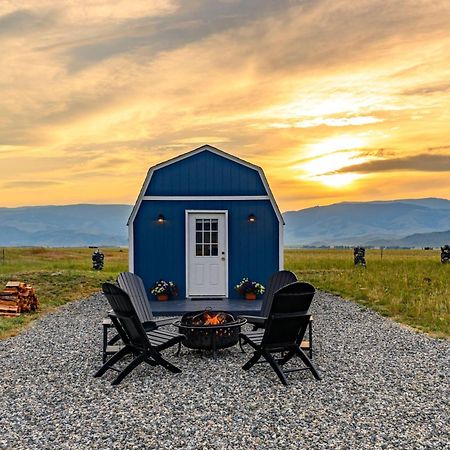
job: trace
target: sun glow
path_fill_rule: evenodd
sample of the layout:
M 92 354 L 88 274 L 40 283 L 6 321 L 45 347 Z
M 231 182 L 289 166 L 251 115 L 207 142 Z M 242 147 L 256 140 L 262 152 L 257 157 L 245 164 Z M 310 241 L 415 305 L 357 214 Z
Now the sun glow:
M 355 174 L 333 174 L 331 175 L 321 175 L 313 177 L 316 181 L 319 181 L 326 186 L 336 188 L 343 188 L 351 184 L 362 176 Z
M 365 146 L 364 139 L 353 136 L 340 136 L 312 144 L 309 149 L 308 156 L 293 168 L 302 172 L 302 176 L 321 183 L 329 187 L 342 188 L 350 184 L 361 177 L 361 175 L 351 173 L 339 174 L 334 172 L 344 167 L 361 163 L 370 159 L 364 155 L 357 149 Z

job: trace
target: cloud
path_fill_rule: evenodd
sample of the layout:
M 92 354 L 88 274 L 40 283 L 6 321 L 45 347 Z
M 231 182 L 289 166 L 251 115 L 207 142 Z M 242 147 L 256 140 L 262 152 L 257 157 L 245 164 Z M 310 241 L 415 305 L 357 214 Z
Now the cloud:
M 16 181 L 12 181 L 1 184 L 5 189 L 18 188 L 25 188 L 23 189 L 32 188 L 42 188 L 54 186 L 63 184 L 63 182 L 54 180 L 40 180 L 38 181 L 28 180 L 25 182 L 22 180 L 18 180 Z
M 441 84 L 438 84 L 422 86 L 418 86 L 411 89 L 405 90 L 400 94 L 408 96 L 423 95 L 428 95 L 445 93 L 450 92 L 450 83 L 445 83 Z
M 442 155 L 420 154 L 419 155 L 397 158 L 370 161 L 359 164 L 347 166 L 331 173 L 347 173 L 351 172 L 366 173 L 370 173 L 394 171 L 409 171 L 432 172 L 445 172 L 450 171 L 450 155 Z
M 450 150 L 450 145 L 439 145 L 441 146 L 429 147 L 428 150 L 431 151 L 435 151 Z
M 287 0 L 273 2 L 266 0 L 249 0 L 233 2 L 212 2 L 206 0 L 191 2 L 179 2 L 170 15 L 165 9 L 159 14 L 146 15 L 144 11 L 140 17 L 134 17 L 121 21 L 96 38 L 90 40 L 90 42 L 72 45 L 68 45 L 66 50 L 70 58 L 69 70 L 75 72 L 108 58 L 118 55 L 137 51 L 146 58 L 153 58 L 161 52 L 169 52 L 209 38 L 226 31 L 241 27 L 248 23 L 277 13 L 287 8 L 291 2 Z
M 339 127 L 356 126 L 372 124 L 382 122 L 383 119 L 371 116 L 359 116 L 357 117 L 328 117 L 306 118 L 302 120 L 296 121 L 277 122 L 269 125 L 274 128 L 307 128 L 323 126 L 334 127 Z
M 56 21 L 57 13 L 53 11 L 36 11 L 21 9 L 0 16 L 0 38 L 4 38 L 21 37 L 39 31 L 49 29 Z

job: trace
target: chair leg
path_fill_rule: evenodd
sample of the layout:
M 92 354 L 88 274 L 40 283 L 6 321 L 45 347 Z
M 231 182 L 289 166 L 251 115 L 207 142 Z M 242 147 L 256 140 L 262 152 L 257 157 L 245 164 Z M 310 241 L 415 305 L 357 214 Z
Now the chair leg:
M 300 348 L 296 347 L 295 350 L 297 354 L 305 364 L 311 371 L 313 375 L 317 380 L 321 380 L 321 378 L 316 368 L 312 362 L 304 353 Z
M 132 360 L 116 378 L 111 384 L 113 385 L 117 385 L 135 368 L 144 361 L 146 357 L 145 354 L 141 354 L 134 359 Z
M 102 355 L 102 359 L 103 365 L 106 361 L 107 357 L 106 350 L 108 343 L 108 331 L 109 325 L 105 325 L 104 323 L 103 328 L 103 338 Z
M 269 363 L 279 378 L 283 385 L 287 385 L 288 383 L 285 375 L 281 368 L 276 361 L 272 355 L 268 352 L 263 352 L 262 354 L 264 357 Z
M 168 370 L 173 373 L 182 373 L 181 369 L 180 369 L 163 358 L 160 354 L 155 352 L 155 353 L 150 356 L 158 363 Z
M 118 334 L 114 336 L 108 341 L 103 343 L 103 363 L 105 363 L 107 359 L 108 354 L 107 353 L 107 347 L 110 345 L 112 345 L 119 341 L 120 341 L 121 338 Z
M 312 360 L 313 357 L 313 322 L 311 319 L 309 322 L 309 355 Z
M 278 364 L 281 366 L 285 364 L 294 356 L 296 352 L 294 350 L 290 350 L 284 354 L 281 359 L 281 360 L 278 361 Z
M 238 340 L 239 346 L 240 348 L 242 353 L 246 353 L 243 347 L 243 345 L 245 345 L 245 343 L 243 343 L 242 339 L 243 338 L 239 337 L 239 342 Z
M 157 363 L 149 358 L 146 357 L 144 360 L 144 362 L 150 365 L 150 366 L 154 366 L 153 367 L 158 365 Z
M 176 354 L 175 352 L 175 356 L 179 357 L 181 350 L 181 340 L 178 344 L 178 348 Z
M 113 355 L 111 358 L 106 361 L 103 365 L 94 375 L 94 377 L 100 377 L 111 367 L 117 362 L 125 356 L 131 352 L 128 347 L 124 347 Z
M 118 334 L 114 336 L 108 341 L 107 345 L 112 345 L 120 340 L 121 338 L 119 334 Z
M 262 352 L 260 351 L 255 351 L 253 355 L 247 363 L 245 363 L 242 367 L 243 370 L 248 370 L 261 358 Z

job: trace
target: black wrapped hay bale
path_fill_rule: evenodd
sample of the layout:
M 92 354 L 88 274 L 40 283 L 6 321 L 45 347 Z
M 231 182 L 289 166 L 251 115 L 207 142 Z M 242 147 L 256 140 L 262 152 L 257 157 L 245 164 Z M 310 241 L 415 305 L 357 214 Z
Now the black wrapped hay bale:
M 98 249 L 96 249 L 92 255 L 93 269 L 94 270 L 102 270 L 104 266 L 104 254 Z
M 363 247 L 354 247 L 354 263 L 355 265 L 359 265 L 366 266 L 365 253 L 365 248 Z
M 448 245 L 443 245 L 445 246 L 441 247 L 441 263 L 446 264 L 450 263 L 450 246 Z

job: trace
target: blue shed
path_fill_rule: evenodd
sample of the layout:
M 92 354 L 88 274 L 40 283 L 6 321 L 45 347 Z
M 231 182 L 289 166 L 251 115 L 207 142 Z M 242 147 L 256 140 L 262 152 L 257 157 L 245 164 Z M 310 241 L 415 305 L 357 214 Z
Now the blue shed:
M 234 287 L 245 276 L 264 284 L 272 273 L 283 268 L 283 219 L 261 168 L 211 146 L 205 145 L 194 150 L 150 168 L 128 222 L 129 232 L 129 269 L 143 278 L 146 289 L 151 288 L 155 281 L 161 279 L 174 281 L 178 285 L 179 299 L 198 299 L 240 298 Z

